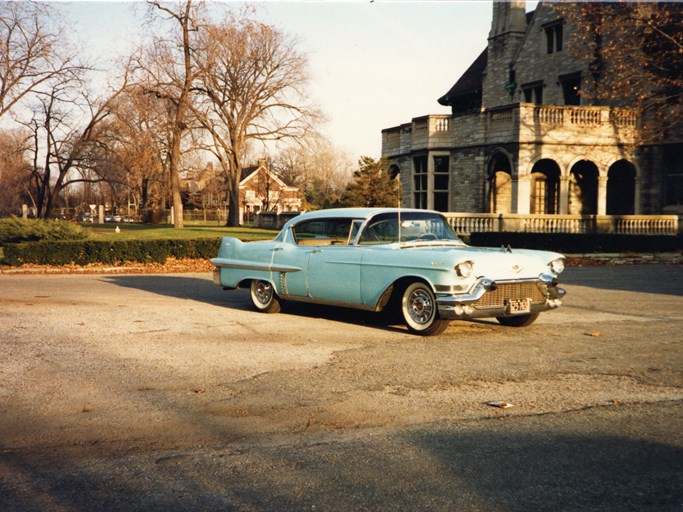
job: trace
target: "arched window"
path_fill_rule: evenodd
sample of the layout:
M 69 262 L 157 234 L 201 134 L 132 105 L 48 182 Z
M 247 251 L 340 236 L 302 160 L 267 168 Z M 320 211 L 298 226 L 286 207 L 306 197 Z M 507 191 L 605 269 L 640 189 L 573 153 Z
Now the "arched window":
M 635 168 L 633 164 L 625 160 L 620 160 L 612 165 L 608 171 L 606 215 L 629 215 L 634 214 L 635 208 Z
M 559 213 L 559 196 L 560 168 L 554 160 L 544 159 L 536 163 L 532 169 L 531 180 L 531 197 L 530 205 L 532 214 L 555 214 Z
M 575 215 L 582 214 L 586 215 L 597 214 L 598 190 L 598 171 L 597 166 L 592 162 L 587 160 L 583 160 L 576 163 L 571 169 L 569 187 L 569 213 Z
M 512 197 L 511 165 L 507 156 L 501 152 L 496 152 L 489 161 L 488 172 L 488 213 L 511 213 Z

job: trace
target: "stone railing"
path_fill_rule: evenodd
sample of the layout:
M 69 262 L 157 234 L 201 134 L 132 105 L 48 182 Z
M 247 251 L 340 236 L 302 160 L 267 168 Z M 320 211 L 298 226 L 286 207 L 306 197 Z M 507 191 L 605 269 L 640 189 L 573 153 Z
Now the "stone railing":
M 612 216 L 584 215 L 545 215 L 499 214 L 452 213 L 444 213 L 449 222 L 458 235 L 468 235 L 474 232 L 520 232 L 543 233 L 589 233 L 612 234 L 647 235 L 680 235 L 683 230 L 683 223 L 677 215 L 634 215 Z

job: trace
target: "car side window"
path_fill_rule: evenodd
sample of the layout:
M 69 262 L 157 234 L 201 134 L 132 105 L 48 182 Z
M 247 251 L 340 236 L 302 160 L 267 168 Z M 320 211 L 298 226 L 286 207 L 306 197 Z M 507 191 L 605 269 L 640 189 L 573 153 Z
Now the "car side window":
M 396 215 L 379 215 L 369 223 L 362 232 L 359 240 L 359 244 L 367 245 L 374 244 L 383 244 L 396 242 L 398 239 L 398 220 Z
M 294 234 L 297 245 L 313 245 L 317 246 L 322 245 L 348 244 L 350 239 L 350 235 L 352 223 L 352 219 L 317 219 L 295 225 L 292 230 Z

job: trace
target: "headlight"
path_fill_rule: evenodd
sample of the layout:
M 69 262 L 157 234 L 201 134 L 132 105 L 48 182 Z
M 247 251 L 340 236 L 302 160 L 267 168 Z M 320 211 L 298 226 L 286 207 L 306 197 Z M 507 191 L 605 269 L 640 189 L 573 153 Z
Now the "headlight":
M 549 265 L 552 271 L 556 274 L 561 274 L 565 267 L 565 262 L 564 258 L 559 258 L 550 262 Z
M 466 261 L 461 263 L 460 263 L 454 267 L 456 272 L 459 277 L 464 278 L 468 278 L 472 274 L 473 268 L 473 263 L 470 261 Z

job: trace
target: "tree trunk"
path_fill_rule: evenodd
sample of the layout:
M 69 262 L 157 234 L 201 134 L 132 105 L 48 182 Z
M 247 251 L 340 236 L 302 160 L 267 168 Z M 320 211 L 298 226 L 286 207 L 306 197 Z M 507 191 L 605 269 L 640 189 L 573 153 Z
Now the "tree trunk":
M 173 136 L 170 159 L 170 171 L 172 200 L 173 204 L 172 205 L 174 216 L 174 227 L 178 229 L 184 229 L 184 222 L 183 207 L 180 186 L 179 168 L 180 146 L 180 140 L 181 134 L 179 129 Z
M 229 197 L 229 209 L 227 223 L 227 227 L 240 227 L 240 215 L 239 192 L 239 178 L 241 175 L 241 171 L 236 172 L 231 176 L 232 184 Z

